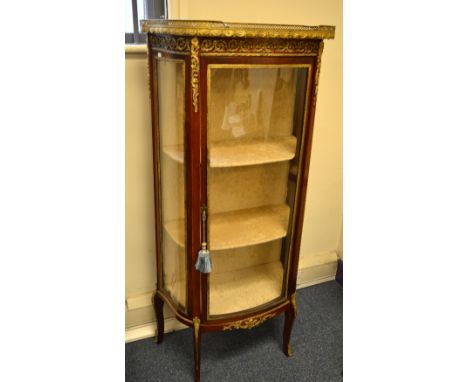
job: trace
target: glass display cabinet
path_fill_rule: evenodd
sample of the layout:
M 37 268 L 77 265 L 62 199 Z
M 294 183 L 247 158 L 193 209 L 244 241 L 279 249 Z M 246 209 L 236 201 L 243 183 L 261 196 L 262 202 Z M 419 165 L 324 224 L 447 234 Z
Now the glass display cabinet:
M 167 304 L 179 321 L 193 328 L 195 380 L 200 380 L 200 343 L 204 332 L 252 328 L 284 312 L 283 352 L 291 357 L 290 335 L 297 308 L 295 295 L 299 253 L 321 58 L 325 39 L 334 38 L 334 27 L 251 24 L 173 20 L 143 20 L 141 29 L 148 34 L 148 57 L 153 137 L 157 258 L 157 284 L 153 299 L 157 323 L 157 343 L 162 342 L 164 331 L 163 305 Z

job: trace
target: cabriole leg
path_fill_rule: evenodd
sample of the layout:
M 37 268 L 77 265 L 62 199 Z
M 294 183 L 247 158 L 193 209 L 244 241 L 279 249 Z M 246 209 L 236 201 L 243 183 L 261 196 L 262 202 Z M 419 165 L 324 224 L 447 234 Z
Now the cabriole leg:
M 164 301 L 160 298 L 156 292 L 153 295 L 153 305 L 155 313 L 157 326 L 156 331 L 155 337 L 155 341 L 158 345 L 159 344 L 163 341 L 164 329 L 164 322 L 163 309 Z
M 200 361 L 201 355 L 201 349 L 200 326 L 200 320 L 197 316 L 193 320 L 194 327 L 193 328 L 193 333 L 194 355 L 194 359 L 195 365 L 194 369 L 195 373 L 195 382 L 199 382 L 200 380 L 200 367 L 201 359 Z
M 288 309 L 285 313 L 285 321 L 283 333 L 283 350 L 284 354 L 288 356 L 292 356 L 292 352 L 290 340 L 292 330 L 293 322 L 297 315 L 296 295 L 294 292 L 291 296 L 291 303 Z

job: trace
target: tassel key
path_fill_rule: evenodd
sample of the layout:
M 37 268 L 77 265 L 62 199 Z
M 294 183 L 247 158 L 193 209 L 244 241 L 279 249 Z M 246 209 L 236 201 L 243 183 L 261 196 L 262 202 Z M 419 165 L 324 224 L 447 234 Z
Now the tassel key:
M 197 260 L 195 266 L 197 270 L 203 273 L 210 273 L 212 269 L 212 264 L 210 254 L 210 252 L 207 247 L 208 246 L 207 241 L 207 207 L 203 206 L 201 209 L 202 236 L 202 248 L 199 250 Z
M 195 266 L 195 268 L 199 271 L 203 273 L 210 273 L 212 270 L 212 264 L 211 260 L 210 251 L 207 249 L 205 244 L 200 251 L 199 249 L 197 260 Z

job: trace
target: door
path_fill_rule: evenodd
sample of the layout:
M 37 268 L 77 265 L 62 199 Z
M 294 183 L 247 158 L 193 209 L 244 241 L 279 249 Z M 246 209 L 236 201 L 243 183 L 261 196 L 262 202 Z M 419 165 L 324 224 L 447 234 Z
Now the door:
M 208 209 L 207 234 L 213 269 L 207 276 L 203 291 L 203 297 L 209 321 L 254 312 L 285 301 L 291 260 L 291 250 L 300 179 L 300 165 L 303 158 L 303 145 L 312 68 L 311 60 L 291 58 L 286 60 L 278 58 L 206 58 L 202 68 L 206 75 L 206 89 L 202 103 L 206 111 L 202 121 L 202 164 L 205 186 L 201 201 Z

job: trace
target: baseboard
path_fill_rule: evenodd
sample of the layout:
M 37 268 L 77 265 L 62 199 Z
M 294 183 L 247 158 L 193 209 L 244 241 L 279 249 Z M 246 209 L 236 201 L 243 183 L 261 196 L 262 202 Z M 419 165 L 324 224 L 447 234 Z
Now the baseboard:
M 125 333 L 125 342 L 127 343 L 137 341 L 143 339 L 149 338 L 155 336 L 156 326 L 156 322 L 152 322 L 147 324 L 141 325 L 127 329 Z M 181 323 L 174 317 L 164 319 L 164 324 L 165 328 L 164 332 L 167 333 L 187 328 L 187 326 Z
M 335 280 L 335 276 L 334 275 L 332 276 L 328 276 L 315 279 L 307 282 L 303 282 L 303 283 L 297 285 L 297 289 L 301 289 L 307 287 L 323 283 Z
M 338 258 L 336 252 L 330 251 L 331 252 L 326 252 L 310 255 L 301 256 L 299 266 L 297 281 L 297 287 L 298 289 L 333 280 L 335 279 Z
M 127 311 L 139 309 L 152 305 L 152 296 L 154 292 L 155 291 L 153 291 L 145 293 L 134 296 L 128 296 L 126 299 L 126 305 Z
M 335 280 L 337 268 L 337 262 L 338 258 L 335 252 L 328 252 L 317 255 L 302 257 L 300 263 L 298 272 L 297 289 L 299 289 L 326 282 Z M 156 327 L 154 322 L 150 322 L 145 324 L 135 326 L 131 326 L 126 329 L 125 338 L 126 343 L 152 337 L 154 336 Z M 134 297 L 128 297 L 126 303 L 128 311 L 134 311 L 138 309 L 147 308 L 152 305 L 151 298 L 152 292 L 148 292 Z M 165 333 L 188 328 L 173 317 L 165 317 Z

